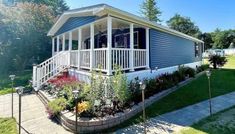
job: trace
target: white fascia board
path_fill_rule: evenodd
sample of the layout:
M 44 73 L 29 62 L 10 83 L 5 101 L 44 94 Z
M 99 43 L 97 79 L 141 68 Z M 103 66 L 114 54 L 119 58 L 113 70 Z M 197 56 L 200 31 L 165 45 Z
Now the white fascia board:
M 113 16 L 125 19 L 132 22 L 146 26 L 150 28 L 156 29 L 160 31 L 175 35 L 183 38 L 197 42 L 204 43 L 204 42 L 198 39 L 185 34 L 169 28 L 158 24 L 145 19 L 140 17 L 127 12 L 123 11 L 119 9 L 108 6 L 106 6 L 105 11 L 106 9 L 108 13 Z
M 87 16 L 99 15 L 104 9 L 103 7 L 98 7 L 100 8 L 89 9 L 78 11 L 70 11 L 63 13 L 52 27 L 49 31 L 47 35 L 48 36 L 53 36 L 58 29 L 71 17 Z

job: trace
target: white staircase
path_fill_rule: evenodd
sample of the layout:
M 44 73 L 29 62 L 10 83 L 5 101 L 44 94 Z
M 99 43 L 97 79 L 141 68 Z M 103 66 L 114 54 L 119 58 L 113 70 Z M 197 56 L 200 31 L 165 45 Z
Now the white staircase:
M 62 52 L 58 52 L 57 54 L 45 61 L 40 64 L 33 67 L 33 86 L 36 91 L 38 91 L 42 85 L 46 83 L 49 80 L 65 70 L 65 69 L 69 68 L 70 64 L 70 52 L 68 51 L 60 51 Z

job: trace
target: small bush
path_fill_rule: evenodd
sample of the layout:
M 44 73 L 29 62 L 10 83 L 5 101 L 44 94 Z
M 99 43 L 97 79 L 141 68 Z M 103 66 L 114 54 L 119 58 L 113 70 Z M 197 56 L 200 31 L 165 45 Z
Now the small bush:
M 188 75 L 190 77 L 195 77 L 195 73 L 196 73 L 195 69 L 188 67 L 186 67 L 185 70 L 185 75 Z
M 225 66 L 224 65 L 227 61 L 226 57 L 222 57 L 219 55 L 213 55 L 209 57 L 209 61 L 210 63 L 213 67 L 215 70 L 218 66 L 219 67 Z
M 209 67 L 209 65 L 207 64 L 203 65 L 202 65 L 198 67 L 197 68 L 197 73 L 207 70 Z
M 48 103 L 47 108 L 47 113 L 49 114 L 49 118 L 51 118 L 58 114 L 60 113 L 58 112 L 60 112 L 66 108 L 66 99 L 62 98 L 58 98 Z

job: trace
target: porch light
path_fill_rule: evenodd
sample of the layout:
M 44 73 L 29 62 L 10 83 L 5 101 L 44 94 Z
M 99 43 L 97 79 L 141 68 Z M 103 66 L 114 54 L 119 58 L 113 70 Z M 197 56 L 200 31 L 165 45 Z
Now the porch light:
M 211 97 L 211 89 L 210 80 L 211 74 L 211 70 L 207 70 L 206 73 L 206 74 L 208 78 L 208 87 L 209 99 L 209 103 L 210 115 L 212 115 L 212 110 Z
M 10 78 L 12 83 L 11 84 L 12 92 L 11 90 L 12 98 L 11 104 L 12 102 L 11 106 L 11 110 L 12 114 L 11 112 L 12 116 L 13 119 L 13 102 L 14 104 L 13 99 L 13 89 L 14 83 L 15 75 L 10 75 L 9 78 Z
M 211 71 L 209 69 L 208 71 L 207 69 L 206 74 L 208 78 L 209 79 L 211 75 Z
M 78 113 L 78 105 L 77 107 L 78 103 L 78 96 L 79 92 L 76 88 L 76 90 L 73 90 L 72 92 L 74 96 L 75 100 L 75 108 L 76 106 L 75 111 L 76 109 L 75 114 L 75 128 L 76 132 L 74 133 L 78 133 L 78 127 L 77 129 L 78 123 L 77 121 L 78 115 L 77 111 Z
M 142 91 L 142 102 L 143 106 L 142 104 L 143 116 L 143 120 L 144 130 L 144 134 L 146 134 L 146 120 L 145 107 L 145 92 L 144 92 L 146 88 L 146 84 L 142 81 L 139 82 L 139 83 L 141 91 Z
M 19 95 L 19 134 L 21 134 L 21 95 L 22 97 L 24 87 L 20 86 L 21 87 L 17 87 L 16 90 Z

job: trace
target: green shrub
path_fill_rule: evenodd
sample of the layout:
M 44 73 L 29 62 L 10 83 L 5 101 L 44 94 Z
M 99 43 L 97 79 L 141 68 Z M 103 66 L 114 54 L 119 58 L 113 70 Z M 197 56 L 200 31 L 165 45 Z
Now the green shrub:
M 226 57 L 222 57 L 219 55 L 213 55 L 209 57 L 209 62 L 213 67 L 215 70 L 219 65 L 220 67 L 224 66 L 224 65 L 227 61 Z
M 130 98 L 130 93 L 128 89 L 127 77 L 123 74 L 120 68 L 121 67 L 115 67 L 115 72 L 113 77 L 112 78 L 112 85 L 114 92 L 114 97 L 115 97 L 123 104 L 127 102 Z
M 195 69 L 189 67 L 185 67 L 185 73 L 184 71 L 185 75 L 188 75 L 190 77 L 195 77 L 195 73 L 196 73 Z
M 209 64 L 206 64 L 202 65 L 198 67 L 197 68 L 197 73 L 207 70 L 209 68 Z
M 12 88 L 5 88 L 0 90 L 0 95 L 3 95 L 8 94 L 12 92 Z M 14 87 L 13 92 L 16 92 Z
M 66 102 L 67 104 L 66 99 L 62 98 L 58 98 L 48 103 L 47 107 L 47 111 L 49 115 L 49 117 L 53 117 L 66 108 Z

